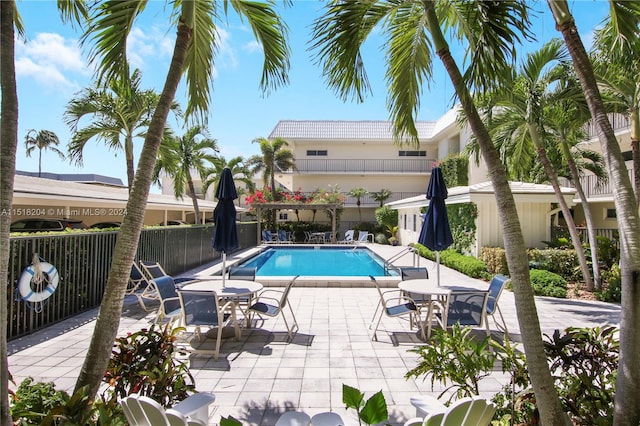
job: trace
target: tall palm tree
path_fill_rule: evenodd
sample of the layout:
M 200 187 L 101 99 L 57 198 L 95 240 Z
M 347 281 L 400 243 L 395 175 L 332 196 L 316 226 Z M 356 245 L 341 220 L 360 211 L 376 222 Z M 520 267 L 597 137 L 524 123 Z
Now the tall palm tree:
M 255 185 L 252 179 L 253 175 L 247 164 L 245 159 L 241 156 L 235 157 L 227 161 L 223 156 L 218 156 L 212 167 L 205 170 L 204 177 L 202 184 L 203 192 L 206 192 L 211 185 L 217 183 L 221 177 L 222 171 L 226 168 L 230 169 L 235 182 L 242 182 L 250 192 L 255 192 Z M 246 193 L 244 188 L 238 187 L 237 190 L 239 196 Z M 238 203 L 240 203 L 240 196 L 238 199 Z
M 13 198 L 13 185 L 15 173 L 16 156 L 18 139 L 17 133 L 18 127 L 18 107 L 17 86 L 15 74 L 15 47 L 16 29 L 20 37 L 24 39 L 24 29 L 14 0 L 0 1 L 0 94 L 1 98 L 0 107 L 0 138 L 0 211 L 11 211 Z M 9 370 L 7 359 L 7 303 L 0 303 L 0 393 L 2 397 L 0 403 L 0 424 L 12 424 L 8 394 Z M 6 289 L 10 286 L 8 282 L 10 225 L 11 219 L 9 215 L 0 215 L 0 300 L 7 301 Z M 60 0 L 56 3 L 64 21 L 72 21 L 81 22 L 86 16 L 85 3 L 81 0 L 70 2 Z
M 630 133 L 634 179 L 633 185 L 635 189 L 636 202 L 640 206 L 640 86 L 638 82 L 640 78 L 640 39 L 636 36 L 626 40 L 622 43 L 615 41 L 619 33 L 617 29 L 618 24 L 612 19 L 606 21 L 605 25 L 595 32 L 594 43 L 592 50 L 593 65 L 599 88 L 608 110 L 620 113 L 628 117 L 630 122 Z
M 558 76 L 556 68 L 550 68 L 553 64 L 566 60 L 566 53 L 560 40 L 553 40 L 536 51 L 529 54 L 514 79 L 505 87 L 499 89 L 492 94 L 494 104 L 496 108 L 488 125 L 488 129 L 494 141 L 503 145 L 516 145 L 527 144 L 531 145 L 556 196 L 571 238 L 587 289 L 592 290 L 594 286 L 590 270 L 578 231 L 569 207 L 562 192 L 556 170 L 548 156 L 545 147 L 545 141 L 548 137 L 544 124 L 545 122 L 544 109 L 547 103 L 552 104 L 555 100 L 549 88 L 557 82 Z M 515 151 L 524 152 L 531 151 L 526 148 L 516 148 Z
M 195 224 L 201 223 L 200 211 L 192 175 L 192 171 L 196 172 L 202 181 L 208 166 L 215 163 L 217 159 L 216 153 L 219 152 L 216 140 L 209 138 L 206 129 L 201 126 L 193 126 L 180 138 L 171 133 L 162 138 L 165 145 L 163 155 L 159 155 L 155 167 L 153 177 L 154 182 L 159 182 L 160 174 L 163 172 L 173 179 L 174 196 L 181 199 L 186 193 L 192 200 L 195 216 Z
M 432 78 L 432 56 L 437 54 L 447 71 L 470 127 L 478 142 L 492 181 L 503 234 L 506 254 L 514 289 L 518 319 L 532 383 L 542 423 L 548 425 L 569 424 L 554 386 L 544 352 L 539 320 L 531 287 L 526 249 L 513 195 L 498 153 L 473 101 L 470 88 L 481 93 L 508 79 L 511 74 L 510 64 L 521 36 L 526 35 L 529 23 L 527 2 L 521 1 L 504 2 L 419 0 L 411 1 L 373 1 L 344 0 L 328 2 L 323 15 L 316 20 L 313 30 L 313 45 L 329 86 L 344 99 L 354 98 L 361 100 L 370 90 L 360 48 L 374 30 L 378 35 L 380 29 L 387 41 L 386 46 L 388 101 L 392 123 L 397 138 L 419 142 L 414 120 L 418 112 L 423 81 Z M 463 75 L 452 55 L 441 26 L 455 30 L 447 33 L 456 35 L 468 44 L 469 66 Z
M 283 172 L 296 169 L 294 153 L 288 148 L 288 142 L 282 138 L 277 138 L 270 140 L 263 138 L 256 138 L 251 142 L 259 144 L 261 154 L 250 157 L 247 162 L 251 171 L 254 175 L 262 170 L 263 174 L 263 183 L 266 189 L 269 185 L 273 201 L 276 201 L 277 191 L 275 180 L 275 176 L 276 172 Z M 270 222 L 275 225 L 276 221 L 276 209 L 270 212 Z
M 223 4 L 213 0 L 188 1 L 177 0 L 171 2 L 173 13 L 171 22 L 176 24 L 176 36 L 173 53 L 162 92 L 148 127 L 138 163 L 135 179 L 126 207 L 127 214 L 124 218 L 116 245 L 99 314 L 86 357 L 75 387 L 77 390 L 87 384 L 89 395 L 96 394 L 103 377 L 118 329 L 127 282 L 138 244 L 154 169 L 166 122 L 182 75 L 186 73 L 188 99 L 187 116 L 203 120 L 208 111 L 214 54 L 220 42 L 216 28 L 218 20 L 233 10 L 245 19 L 263 48 L 264 60 L 261 89 L 268 91 L 288 82 L 289 54 L 286 38 L 286 28 L 275 10 L 273 1 L 262 2 L 239 0 Z M 94 44 L 89 57 L 98 65 L 98 80 L 107 82 L 128 78 L 127 38 L 138 16 L 143 12 L 147 2 L 143 0 L 101 2 L 93 11 L 89 28 L 81 40 L 83 45 Z
M 390 198 L 393 192 L 386 188 L 382 188 L 380 191 L 376 192 L 372 192 L 372 196 L 373 200 L 378 201 L 380 207 L 383 207 L 384 202 Z
M 360 222 L 362 222 L 361 211 L 361 198 L 370 192 L 364 188 L 360 187 L 356 187 L 356 188 L 351 189 L 348 193 L 349 196 L 356 197 L 356 204 L 358 209 L 359 217 Z
M 640 391 L 637 386 L 640 381 L 640 365 L 635 361 L 640 350 L 640 328 L 638 324 L 640 316 L 640 292 L 638 292 L 638 276 L 640 269 L 640 220 L 634 191 L 621 150 L 607 115 L 607 111 L 599 91 L 597 81 L 591 61 L 578 32 L 572 13 L 566 0 L 547 0 L 548 4 L 556 23 L 556 28 L 562 35 L 573 61 L 573 65 L 586 99 L 593 122 L 596 127 L 609 178 L 611 182 L 621 238 L 622 314 L 620 325 L 620 364 L 617 377 L 614 410 L 614 425 L 637 425 L 640 421 Z M 614 35 L 610 49 L 625 49 L 628 43 L 636 38 L 640 22 L 640 3 L 617 0 L 610 0 L 610 20 L 613 25 Z
M 69 159 L 77 164 L 82 165 L 84 148 L 89 141 L 93 139 L 104 142 L 112 151 L 124 151 L 125 155 L 128 189 L 132 189 L 134 177 L 134 138 L 144 137 L 159 98 L 158 94 L 152 90 L 140 90 L 141 74 L 139 70 L 135 70 L 131 78 L 116 82 L 110 82 L 109 88 L 94 87 L 86 88 L 68 103 L 64 116 L 65 123 L 69 126 L 72 132 L 72 138 L 68 145 Z M 80 127 L 81 121 L 87 117 L 90 121 L 85 127 Z M 173 104 L 173 110 L 179 114 L 178 104 Z
M 30 157 L 32 153 L 35 149 L 38 149 L 39 159 L 39 163 L 38 176 L 41 177 L 42 167 L 42 150 L 49 150 L 57 154 L 61 159 L 65 159 L 65 154 L 57 148 L 60 142 L 58 137 L 54 132 L 47 130 L 41 130 L 37 132 L 33 129 L 30 129 L 25 137 L 26 157 Z

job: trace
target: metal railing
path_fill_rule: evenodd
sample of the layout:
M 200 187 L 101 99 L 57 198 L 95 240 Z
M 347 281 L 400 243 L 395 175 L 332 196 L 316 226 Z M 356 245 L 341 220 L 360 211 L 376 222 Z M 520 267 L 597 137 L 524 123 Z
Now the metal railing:
M 17 338 L 100 305 L 102 299 L 118 233 L 114 232 L 69 233 L 57 235 L 11 237 L 10 242 L 10 253 L 7 296 L 8 318 L 7 339 Z M 135 260 L 147 260 L 159 262 L 168 274 L 176 275 L 214 260 L 220 256 L 211 247 L 213 226 L 163 227 L 143 229 L 141 235 Z M 60 279 L 57 289 L 43 304 L 41 312 L 36 312 L 15 293 L 23 270 L 31 263 L 34 252 L 57 268 Z M 257 232 L 255 223 L 238 223 L 239 249 L 255 246 Z
M 603 182 L 599 182 L 595 175 L 589 175 L 580 177 L 580 182 L 587 198 L 604 197 L 613 196 L 613 189 L 611 180 L 607 180 Z M 575 187 L 572 182 L 565 178 L 561 178 L 559 183 L 563 186 L 570 187 Z M 629 178 L 633 184 L 633 170 L 627 170 Z
M 432 169 L 432 164 L 436 161 L 433 159 L 422 158 L 418 159 L 296 159 L 296 171 L 301 174 L 326 173 L 400 173 L 429 173 Z

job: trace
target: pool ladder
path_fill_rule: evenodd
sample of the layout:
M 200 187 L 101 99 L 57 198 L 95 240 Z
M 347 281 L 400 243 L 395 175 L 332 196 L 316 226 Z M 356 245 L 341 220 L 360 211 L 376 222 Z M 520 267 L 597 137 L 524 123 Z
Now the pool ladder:
M 416 248 L 412 247 L 405 247 L 403 250 L 397 253 L 388 259 L 384 260 L 384 265 L 385 275 L 391 268 L 396 270 L 399 268 L 391 264 L 395 261 L 409 253 L 413 253 L 413 266 L 419 266 L 419 261 L 420 257 Z

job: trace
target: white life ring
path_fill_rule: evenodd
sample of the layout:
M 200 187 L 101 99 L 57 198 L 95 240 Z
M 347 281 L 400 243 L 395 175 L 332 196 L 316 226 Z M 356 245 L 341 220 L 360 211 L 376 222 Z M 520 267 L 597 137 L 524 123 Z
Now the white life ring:
M 59 280 L 59 275 L 56 267 L 46 262 L 39 262 L 40 270 L 48 276 L 48 286 L 39 292 L 34 292 L 30 285 L 35 274 L 34 265 L 29 265 L 22 273 L 19 280 L 18 288 L 22 299 L 29 302 L 42 302 L 51 296 L 57 288 Z

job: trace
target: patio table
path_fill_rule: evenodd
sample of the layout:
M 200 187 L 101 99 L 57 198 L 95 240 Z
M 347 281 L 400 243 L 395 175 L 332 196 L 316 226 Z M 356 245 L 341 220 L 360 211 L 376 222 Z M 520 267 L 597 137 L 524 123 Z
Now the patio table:
M 263 289 L 264 285 L 256 281 L 232 279 L 225 279 L 223 286 L 223 281 L 220 277 L 219 279 L 215 279 L 199 280 L 185 285 L 181 288 L 185 290 L 210 291 L 215 291 L 219 298 L 230 299 L 236 302 L 246 320 L 246 326 L 251 327 L 251 319 L 247 309 L 252 303 L 254 296 Z M 245 308 L 242 307 L 243 304 L 247 304 Z M 238 303 L 242 300 L 243 303 Z
M 426 339 L 430 339 L 431 329 L 434 319 L 443 329 L 447 329 L 447 318 L 450 296 L 454 293 L 485 293 L 488 291 L 469 287 L 452 285 L 448 286 L 439 285 L 433 280 L 421 278 L 423 279 L 412 279 L 400 281 L 397 287 L 408 293 L 424 296 L 422 300 L 427 307 L 427 313 L 424 320 L 427 327 Z M 440 317 L 434 315 L 435 310 L 441 309 Z

